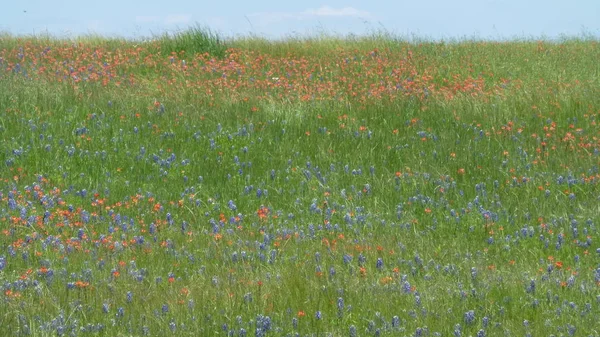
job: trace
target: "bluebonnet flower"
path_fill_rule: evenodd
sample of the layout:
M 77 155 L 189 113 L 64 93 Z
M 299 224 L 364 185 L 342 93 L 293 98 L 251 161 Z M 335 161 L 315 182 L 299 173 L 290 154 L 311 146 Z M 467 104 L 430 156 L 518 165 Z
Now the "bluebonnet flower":
M 535 280 L 531 279 L 533 280 L 530 280 L 530 284 L 529 285 L 526 289 L 526 292 L 529 293 L 535 293 L 535 292 L 536 287 Z
M 243 298 L 246 303 L 251 303 L 252 301 L 252 293 L 246 293 Z
M 361 252 L 358 257 L 358 261 L 360 266 L 363 266 L 366 261 L 366 258 Z
M 423 262 L 419 255 L 417 253 L 414 258 L 415 263 L 419 266 L 421 266 Z
M 462 333 L 460 324 L 456 324 L 454 330 L 454 336 L 457 337 L 458 337 L 462 336 Z
M 574 285 L 575 281 L 575 277 L 576 276 L 572 275 L 567 279 L 567 285 L 568 287 L 572 287 Z
M 344 303 L 344 299 L 341 297 L 339 297 L 337 301 L 338 315 L 339 316 L 341 317 L 343 315 Z
M 357 331 L 355 326 L 353 325 L 352 324 L 349 328 L 349 336 L 352 337 L 356 337 L 357 335 Z
M 475 319 L 475 314 L 474 310 L 468 310 L 464 315 L 464 317 L 465 323 L 469 325 L 473 323 Z

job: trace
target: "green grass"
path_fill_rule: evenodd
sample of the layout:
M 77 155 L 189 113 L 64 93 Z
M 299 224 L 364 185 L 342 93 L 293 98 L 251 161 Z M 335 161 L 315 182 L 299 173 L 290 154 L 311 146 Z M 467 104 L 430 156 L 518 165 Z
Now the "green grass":
M 178 54 L 183 51 L 189 55 L 200 53 L 208 53 L 214 57 L 224 58 L 227 47 L 226 42 L 216 33 L 207 28 L 196 26 L 170 34 L 165 33 L 164 35 L 155 36 L 153 43 L 160 46 L 160 50 L 164 55 L 168 55 L 172 53 Z
M 557 41 L 407 41 L 382 32 L 368 37 L 293 37 L 275 42 L 251 36 L 225 40 L 210 30 L 195 28 L 149 42 L 97 37 L 66 41 L 50 37 L 0 36 L 0 335 L 93 335 L 110 336 L 215 335 L 326 336 L 375 336 L 453 335 L 459 329 L 462 336 L 533 335 L 599 335 L 595 319 L 600 314 L 598 256 L 599 182 L 600 47 L 597 40 L 586 38 Z

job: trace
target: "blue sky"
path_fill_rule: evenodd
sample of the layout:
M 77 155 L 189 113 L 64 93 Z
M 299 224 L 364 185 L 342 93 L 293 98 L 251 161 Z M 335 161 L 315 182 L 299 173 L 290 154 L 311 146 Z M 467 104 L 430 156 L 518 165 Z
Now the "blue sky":
M 4 2 L 0 16 L 0 31 L 27 35 L 45 33 L 61 36 L 72 36 L 89 33 L 129 37 L 144 37 L 167 31 L 175 31 L 197 23 L 215 30 L 227 36 L 246 35 L 251 33 L 270 38 L 278 38 L 296 34 L 313 35 L 323 32 L 345 34 L 349 33 L 362 34 L 382 29 L 404 36 L 417 36 L 427 38 L 529 38 L 592 35 L 600 38 L 600 0 L 416 0 L 376 1 L 327 0 L 281 1 L 272 0 L 256 1 L 217 0 L 209 1 L 179 0 L 158 1 L 114 0 L 86 1 L 74 0 L 50 1 L 46 0 L 24 0 Z

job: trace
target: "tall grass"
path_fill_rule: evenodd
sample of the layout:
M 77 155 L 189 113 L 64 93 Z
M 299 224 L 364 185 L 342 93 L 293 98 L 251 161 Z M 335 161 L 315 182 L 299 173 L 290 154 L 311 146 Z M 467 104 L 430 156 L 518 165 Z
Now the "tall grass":
M 179 54 L 180 52 L 184 52 L 188 55 L 193 55 L 197 53 L 208 53 L 214 57 L 223 58 L 227 49 L 227 45 L 223 38 L 217 33 L 208 28 L 197 25 L 186 29 L 152 37 L 160 47 L 161 52 L 165 55 L 173 53 Z
M 293 38 L 274 42 L 254 37 L 224 41 L 197 27 L 181 35 L 164 36 L 152 42 L 92 38 L 78 42 L 4 36 L 0 45 L 0 335 L 207 336 L 393 336 L 599 335 L 596 319 L 600 315 L 598 249 L 600 72 L 597 40 L 408 42 L 394 36 Z

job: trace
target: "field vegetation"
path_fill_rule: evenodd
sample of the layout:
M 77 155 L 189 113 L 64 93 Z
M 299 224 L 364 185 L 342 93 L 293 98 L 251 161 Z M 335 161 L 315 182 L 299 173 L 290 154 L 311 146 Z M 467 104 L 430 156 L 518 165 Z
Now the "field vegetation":
M 0 336 L 600 336 L 600 45 L 597 39 L 483 41 L 407 41 L 383 32 L 364 37 L 315 36 L 272 41 L 256 37 L 226 38 L 200 27 L 143 41 L 93 36 L 70 39 L 0 35 Z

